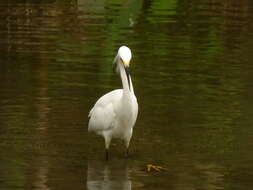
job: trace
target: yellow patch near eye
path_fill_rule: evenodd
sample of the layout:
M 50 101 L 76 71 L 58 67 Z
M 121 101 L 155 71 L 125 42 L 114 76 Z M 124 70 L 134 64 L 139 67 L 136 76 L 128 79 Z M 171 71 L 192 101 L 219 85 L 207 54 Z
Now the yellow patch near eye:
M 125 67 L 126 66 L 129 66 L 130 64 L 130 62 L 124 62 Z

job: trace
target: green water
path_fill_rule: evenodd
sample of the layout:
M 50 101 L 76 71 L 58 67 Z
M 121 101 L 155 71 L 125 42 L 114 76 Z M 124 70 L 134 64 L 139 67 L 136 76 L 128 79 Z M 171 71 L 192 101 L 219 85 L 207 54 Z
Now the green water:
M 0 189 L 41 189 L 45 190 L 82 189 L 96 190 L 100 189 L 121 190 L 149 189 L 190 190 L 251 190 L 253 186 L 253 98 L 253 53 L 253 3 L 249 1 L 229 1 L 207 0 L 202 1 L 160 0 L 70 0 L 11 1 L 5 0 L 0 2 Z M 133 57 L 131 68 L 131 74 L 139 106 L 139 113 L 130 147 L 130 159 L 124 160 L 124 145 L 118 140 L 113 141 L 110 150 L 110 159 L 107 163 L 104 158 L 104 140 L 99 136 L 87 133 L 88 112 L 98 98 L 107 92 L 121 87 L 120 79 L 112 70 L 112 62 L 119 46 L 124 44 L 132 49 Z M 146 171 L 146 164 L 154 164 L 168 168 L 168 171 L 159 173 Z

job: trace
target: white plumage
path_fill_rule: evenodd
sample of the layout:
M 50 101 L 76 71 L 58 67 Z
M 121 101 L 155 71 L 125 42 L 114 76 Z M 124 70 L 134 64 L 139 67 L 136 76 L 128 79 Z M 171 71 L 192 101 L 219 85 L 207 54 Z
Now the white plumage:
M 116 65 L 117 72 L 119 72 L 122 82 L 123 89 L 114 90 L 104 95 L 96 102 L 94 106 L 91 110 L 89 114 L 90 119 L 88 126 L 88 131 L 93 131 L 98 134 L 103 136 L 105 140 L 106 155 L 106 159 L 108 159 L 108 151 L 110 144 L 112 138 L 119 138 L 125 141 L 126 149 L 126 155 L 128 155 L 128 149 L 130 141 L 132 136 L 133 128 L 135 124 L 138 112 L 138 104 L 135 96 L 133 87 L 131 79 L 129 72 L 129 66 L 131 58 L 131 51 L 127 46 L 123 46 L 119 48 L 119 49 L 114 61 Z

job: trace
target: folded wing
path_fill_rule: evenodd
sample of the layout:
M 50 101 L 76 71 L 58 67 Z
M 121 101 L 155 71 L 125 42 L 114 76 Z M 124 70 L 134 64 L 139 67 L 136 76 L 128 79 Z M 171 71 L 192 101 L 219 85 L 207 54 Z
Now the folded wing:
M 88 131 L 94 131 L 98 133 L 102 131 L 108 130 L 114 127 L 114 121 L 115 121 L 117 105 L 121 98 L 123 93 L 122 89 L 118 89 L 110 92 L 106 94 L 99 99 L 91 110 L 89 114 L 89 118 L 90 118 L 88 126 Z

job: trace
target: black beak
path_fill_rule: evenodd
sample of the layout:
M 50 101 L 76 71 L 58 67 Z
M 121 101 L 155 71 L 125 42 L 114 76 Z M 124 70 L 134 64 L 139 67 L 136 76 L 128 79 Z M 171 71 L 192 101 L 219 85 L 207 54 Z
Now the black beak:
M 128 66 L 123 67 L 125 68 L 125 70 L 128 82 L 129 89 L 131 92 L 130 85 L 130 80 L 129 76 L 130 74 L 130 70 Z

